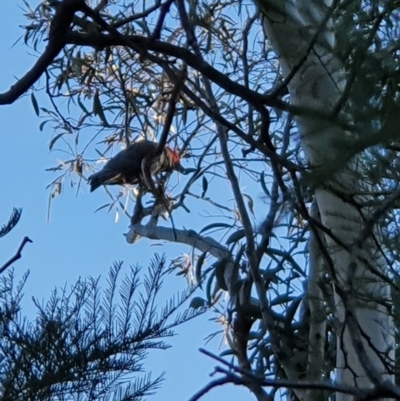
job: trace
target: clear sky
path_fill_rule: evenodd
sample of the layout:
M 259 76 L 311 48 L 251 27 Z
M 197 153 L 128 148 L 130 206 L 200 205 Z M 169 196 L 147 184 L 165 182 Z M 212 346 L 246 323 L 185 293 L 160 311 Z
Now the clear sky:
M 109 267 L 115 260 L 123 260 L 127 272 L 129 264 L 138 263 L 145 267 L 155 252 L 166 252 L 169 260 L 184 251 L 188 251 L 187 247 L 169 246 L 157 246 L 148 240 L 141 240 L 135 245 L 127 244 L 122 234 L 128 230 L 128 220 L 123 217 L 115 225 L 113 213 L 107 214 L 103 211 L 94 213 L 97 208 L 105 203 L 106 197 L 100 190 L 90 194 L 85 184 L 77 196 L 76 191 L 67 189 L 52 204 L 51 222 L 47 222 L 48 192 L 45 187 L 55 178 L 53 173 L 44 170 L 56 164 L 56 156 L 48 151 L 48 146 L 51 134 L 49 129 L 39 132 L 40 121 L 34 112 L 30 99 L 27 95 L 9 106 L 0 106 L 0 223 L 6 223 L 14 206 L 24 208 L 20 223 L 10 234 L 0 240 L 0 266 L 14 254 L 24 236 L 29 236 L 34 242 L 25 247 L 22 258 L 14 265 L 19 276 L 28 269 L 31 273 L 25 288 L 24 313 L 33 319 L 35 311 L 31 299 L 32 295 L 46 301 L 54 286 L 63 286 L 66 282 L 72 285 L 80 277 L 107 275 Z M 185 401 L 208 382 L 215 363 L 197 351 L 204 343 L 204 338 L 221 327 L 209 320 L 214 316 L 210 313 L 179 328 L 177 334 L 169 343 L 174 346 L 166 351 L 154 351 L 144 365 L 156 375 L 163 371 L 167 373 L 163 386 L 151 400 L 164 400 Z M 20 26 L 26 23 L 21 7 L 23 1 L 3 1 L 0 6 L 0 52 L 2 60 L 0 64 L 0 92 L 7 90 L 17 77 L 21 77 L 36 60 L 21 40 L 12 48 L 13 43 L 24 33 Z M 253 398 L 246 389 L 228 386 L 214 390 L 203 398 L 204 401 L 218 401 L 231 398 L 245 401 Z M 174 293 L 185 284 L 181 278 L 175 277 L 167 282 L 166 293 Z M 213 352 L 218 352 L 220 338 L 206 347 Z M 37 93 L 39 102 L 47 102 L 44 94 Z

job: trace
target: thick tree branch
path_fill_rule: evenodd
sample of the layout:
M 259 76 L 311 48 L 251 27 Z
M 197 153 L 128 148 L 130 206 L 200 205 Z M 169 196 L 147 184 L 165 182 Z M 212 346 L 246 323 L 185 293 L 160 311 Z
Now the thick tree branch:
M 160 53 L 183 60 L 189 66 L 200 72 L 204 76 L 217 84 L 230 93 L 238 96 L 258 108 L 262 105 L 276 108 L 285 111 L 294 115 L 298 115 L 324 121 L 330 122 L 341 128 L 352 132 L 356 130 L 356 127 L 341 119 L 337 116 L 332 116 L 330 112 L 289 104 L 270 94 L 262 94 L 250 89 L 243 85 L 231 80 L 227 75 L 214 68 L 204 60 L 185 48 L 158 40 L 149 41 L 149 38 L 137 35 L 106 34 L 99 32 L 92 32 L 85 34 L 74 32 L 68 32 L 66 40 L 66 44 L 70 44 L 93 47 L 99 49 L 111 46 L 126 46 L 136 51 L 140 54 L 139 48 Z
M 147 185 L 156 197 L 158 195 L 156 190 L 154 182 L 151 175 L 151 164 L 154 159 L 160 156 L 164 149 L 166 145 L 168 137 L 169 132 L 172 124 L 173 118 L 175 114 L 176 104 L 186 73 L 186 68 L 184 68 L 181 73 L 180 79 L 178 81 L 175 85 L 168 103 L 168 108 L 164 123 L 163 128 L 159 142 L 157 148 L 151 153 L 144 158 L 142 162 L 142 168 L 144 179 Z
M 11 104 L 27 91 L 41 76 L 45 72 L 48 67 L 54 60 L 65 45 L 66 41 L 66 35 L 69 30 L 71 22 L 76 12 L 82 9 L 85 4 L 85 0 L 63 0 L 58 6 L 50 26 L 49 41 L 44 52 L 38 59 L 34 66 L 6 92 L 0 94 L 0 105 Z
M 183 66 L 182 70 L 181 70 L 179 78 L 175 84 L 168 103 L 168 108 L 164 123 L 163 128 L 159 142 L 159 143 L 155 152 L 156 157 L 160 155 L 165 147 L 167 142 L 168 136 L 172 123 L 176 108 L 176 104 L 178 100 L 180 92 L 181 92 L 181 88 L 184 83 L 187 71 L 186 66 Z
M 100 48 L 111 46 L 124 46 L 137 48 L 137 46 L 143 47 L 148 46 L 147 50 L 158 52 L 183 60 L 191 67 L 199 71 L 206 77 L 217 83 L 226 90 L 231 93 L 239 96 L 251 103 L 264 104 L 286 110 L 292 107 L 286 103 L 261 94 L 233 81 L 225 74 L 212 67 L 212 66 L 188 50 L 178 46 L 157 40 L 149 42 L 147 37 L 135 35 L 118 36 L 99 33 L 101 32 L 90 32 L 90 34 L 83 34 L 75 32 L 69 32 L 65 41 L 70 44 Z
M 125 235 L 128 243 L 132 243 L 132 239 L 137 235 L 155 240 L 162 240 L 170 242 L 177 242 L 192 246 L 203 252 L 207 252 L 218 259 L 226 259 L 231 257 L 229 250 L 211 237 L 204 237 L 200 235 L 193 230 L 184 230 L 176 229 L 174 230 L 170 228 L 150 225 L 135 224 L 131 226 L 129 232 Z M 174 232 L 176 235 L 176 239 L 174 234 Z

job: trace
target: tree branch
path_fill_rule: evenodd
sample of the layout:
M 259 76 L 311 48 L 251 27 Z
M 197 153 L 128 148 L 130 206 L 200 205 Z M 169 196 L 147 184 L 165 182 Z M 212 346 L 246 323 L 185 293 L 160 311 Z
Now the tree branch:
M 0 269 L 0 274 L 1 274 L 13 263 L 22 257 L 22 251 L 24 247 L 28 242 L 32 243 L 32 240 L 30 238 L 26 237 L 24 237 L 21 244 L 18 249 L 15 255 L 6 262 Z
M 85 0 L 64 0 L 58 4 L 57 9 L 50 25 L 49 37 L 49 41 L 43 53 L 38 59 L 33 67 L 7 91 L 1 94 L 0 95 L 0 105 L 11 104 L 27 91 L 41 76 L 46 70 L 66 44 L 66 36 L 75 13 L 83 8 L 85 4 Z
M 151 41 L 146 37 L 136 35 L 106 34 L 99 32 L 92 32 L 85 34 L 74 32 L 68 32 L 66 39 L 66 44 L 71 44 L 83 46 L 88 46 L 100 49 L 110 46 L 125 46 L 134 50 L 141 54 L 139 48 L 164 54 L 181 60 L 204 76 L 217 84 L 228 92 L 240 97 L 259 109 L 260 105 L 272 107 L 285 111 L 294 115 L 299 115 L 333 123 L 338 126 L 351 132 L 355 132 L 355 126 L 348 123 L 342 120 L 338 117 L 334 117 L 328 112 L 312 109 L 305 107 L 292 105 L 279 99 L 267 94 L 262 94 L 232 80 L 225 74 L 214 68 L 204 60 L 200 58 L 187 49 L 168 43 L 158 40 Z
M 231 257 L 229 250 L 211 237 L 204 237 L 200 235 L 193 230 L 187 230 L 175 229 L 150 225 L 135 224 L 130 227 L 129 233 L 125 234 L 127 243 L 132 243 L 132 241 L 137 235 L 155 240 L 162 240 L 170 242 L 177 242 L 192 246 L 203 252 L 207 252 L 219 260 L 226 259 Z M 174 234 L 174 232 L 176 235 L 176 239 Z
M 298 109 L 278 99 L 273 99 L 268 96 L 259 93 L 231 80 L 227 75 L 214 68 L 204 60 L 200 58 L 188 50 L 181 47 L 158 40 L 150 41 L 145 37 L 136 35 L 116 36 L 112 34 L 105 34 L 98 32 L 91 32 L 88 34 L 83 34 L 76 32 L 69 32 L 65 41 L 69 44 L 102 48 L 109 46 L 126 46 L 135 50 L 138 47 L 147 47 L 147 50 L 158 52 L 180 59 L 199 72 L 229 92 L 238 96 L 257 106 L 261 103 L 271 107 L 275 107 L 287 111 L 293 111 Z M 329 116 L 324 115 L 325 119 Z
M 228 367 L 227 369 L 217 366 L 214 371 L 224 374 L 234 382 L 245 385 L 246 381 L 245 379 L 255 381 L 262 386 L 276 388 L 298 389 L 307 390 L 325 390 L 353 395 L 357 397 L 356 400 L 372 400 L 378 398 L 384 394 L 397 394 L 398 390 L 398 387 L 387 381 L 383 382 L 381 386 L 372 389 L 368 388 L 357 388 L 354 386 L 341 385 L 330 381 L 311 381 L 301 380 L 301 381 L 282 379 L 277 380 L 273 379 L 269 379 L 255 374 L 231 363 L 201 347 L 200 352 Z
M 193 395 L 189 400 L 190 401 L 197 401 L 207 393 L 214 388 L 230 383 L 232 383 L 238 385 L 243 385 L 243 381 L 238 378 L 238 380 L 235 380 L 231 378 L 221 378 L 212 381 L 200 390 Z

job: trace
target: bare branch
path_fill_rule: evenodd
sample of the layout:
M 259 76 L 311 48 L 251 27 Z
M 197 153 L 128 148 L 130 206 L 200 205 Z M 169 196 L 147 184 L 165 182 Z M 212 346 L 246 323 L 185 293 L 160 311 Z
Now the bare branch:
M 136 224 L 131 226 L 130 231 L 125 235 L 127 243 L 132 243 L 132 239 L 137 235 L 155 240 L 162 240 L 170 242 L 177 242 L 192 246 L 203 252 L 207 252 L 218 259 L 223 259 L 230 258 L 230 253 L 228 249 L 220 244 L 219 242 L 210 237 L 204 237 L 198 234 L 193 230 L 186 230 L 174 229 L 164 227 Z M 175 240 L 174 232 L 177 235 Z
M 0 268 L 0 274 L 2 273 L 11 265 L 16 261 L 22 257 L 22 251 L 24 247 L 28 242 L 32 243 L 32 240 L 27 237 L 24 237 L 15 255 Z
M 243 382 L 239 377 L 237 381 L 231 378 L 220 378 L 222 379 L 217 379 L 212 381 L 205 386 L 191 397 L 188 401 L 197 401 L 207 393 L 211 390 L 215 388 L 226 384 L 231 383 L 239 385 L 243 385 Z
M 323 382 L 309 381 L 277 380 L 264 378 L 226 361 L 222 358 L 202 348 L 199 351 L 228 367 L 229 371 L 217 366 L 214 371 L 225 374 L 228 378 L 241 381 L 243 385 L 246 378 L 257 382 L 263 386 L 277 388 L 300 389 L 325 390 L 334 391 L 342 393 L 354 395 L 358 397 L 357 399 L 373 399 L 379 398 L 376 394 L 396 394 L 398 390 L 396 386 L 384 382 L 381 387 L 381 392 L 378 393 L 378 389 L 361 389 L 351 386 L 341 385 L 327 381 Z M 376 397 L 367 398 L 367 394 L 370 395 L 374 394 Z M 231 372 L 234 371 L 243 376 L 241 377 L 238 376 Z

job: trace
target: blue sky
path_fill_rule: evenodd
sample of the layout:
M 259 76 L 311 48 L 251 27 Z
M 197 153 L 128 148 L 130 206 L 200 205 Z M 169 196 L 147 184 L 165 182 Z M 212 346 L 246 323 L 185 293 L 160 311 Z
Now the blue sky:
M 39 131 L 40 121 L 35 114 L 28 94 L 10 106 L 0 106 L 0 208 L 0 223 L 6 222 L 14 206 L 24 208 L 20 223 L 11 233 L 0 241 L 0 266 L 14 254 L 24 236 L 29 236 L 34 242 L 25 247 L 22 258 L 14 264 L 18 277 L 29 269 L 31 273 L 25 288 L 24 313 L 33 319 L 35 311 L 31 299 L 32 295 L 46 301 L 54 286 L 63 286 L 66 282 L 72 285 L 79 277 L 94 276 L 106 276 L 110 265 L 116 260 L 123 260 L 127 269 L 129 265 L 138 263 L 146 267 L 154 252 L 166 252 L 168 260 L 178 256 L 183 251 L 188 251 L 187 247 L 169 246 L 158 246 L 147 240 L 142 240 L 137 244 L 128 246 L 123 236 L 128 227 L 128 220 L 123 217 L 115 225 L 113 213 L 93 212 L 107 200 L 101 190 L 90 194 L 85 184 L 77 197 L 75 190 L 66 190 L 52 204 L 51 220 L 47 223 L 48 191 L 45 187 L 55 178 L 53 174 L 44 170 L 56 164 L 56 156 L 48 151 L 48 145 L 52 134 L 50 130 Z M 167 374 L 163 387 L 151 400 L 186 400 L 207 383 L 215 363 L 197 351 L 204 343 L 204 338 L 221 327 L 210 321 L 212 314 L 208 314 L 179 328 L 176 336 L 169 342 L 173 347 L 167 351 L 155 351 L 144 365 L 156 375 L 164 370 Z M 12 48 L 13 44 L 24 32 L 18 27 L 26 23 L 19 2 L 2 2 L 0 9 L 1 21 L 0 28 L 2 61 L 0 65 L 0 92 L 7 90 L 17 77 L 21 77 L 35 60 L 21 41 Z M 215 390 L 201 399 L 208 401 L 233 398 L 245 401 L 253 398 L 246 389 L 226 386 Z M 184 280 L 175 277 L 166 283 L 165 294 L 174 293 L 185 285 Z M 218 352 L 219 340 L 207 346 L 210 351 Z M 47 102 L 44 94 L 37 93 L 39 102 Z

